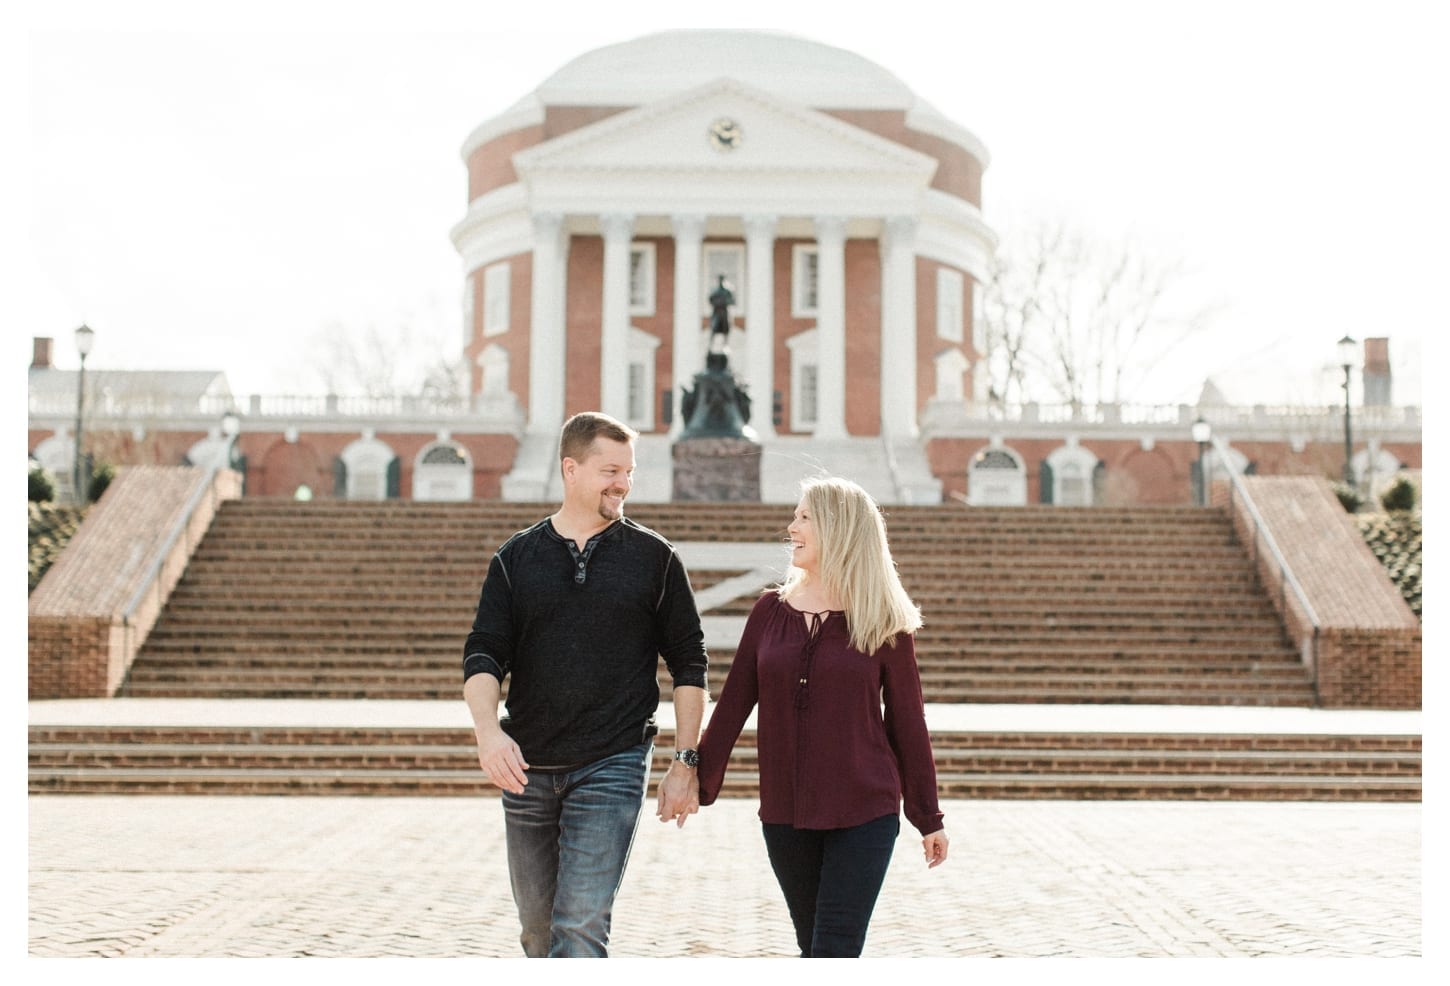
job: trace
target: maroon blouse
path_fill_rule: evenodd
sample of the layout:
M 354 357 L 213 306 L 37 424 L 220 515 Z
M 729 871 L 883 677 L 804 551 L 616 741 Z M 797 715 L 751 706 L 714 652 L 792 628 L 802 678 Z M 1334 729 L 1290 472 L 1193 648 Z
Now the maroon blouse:
M 851 647 L 846 618 L 839 610 L 815 616 L 794 609 L 771 590 L 758 599 L 748 619 L 726 681 L 699 747 L 700 804 L 712 805 L 719 793 L 731 751 L 752 709 L 758 704 L 757 733 L 762 822 L 808 829 L 848 828 L 900 810 L 923 836 L 944 828 L 937 798 L 935 766 L 927 727 L 912 634 L 901 634 L 869 656 Z

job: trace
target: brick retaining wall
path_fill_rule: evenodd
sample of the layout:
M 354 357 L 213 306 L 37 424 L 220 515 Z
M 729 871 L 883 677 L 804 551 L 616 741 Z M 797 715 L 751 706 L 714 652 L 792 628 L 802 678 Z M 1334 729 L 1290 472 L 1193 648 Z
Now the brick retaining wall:
M 1307 615 L 1291 591 L 1282 591 L 1278 566 L 1266 548 L 1257 550 L 1258 572 L 1293 641 L 1306 640 L 1304 659 L 1313 666 L 1319 706 L 1330 708 L 1418 709 L 1422 703 L 1422 632 L 1420 623 L 1323 478 L 1277 477 L 1242 477 L 1248 492 L 1314 611 L 1319 623 L 1318 643 L 1311 648 L 1306 641 L 1313 632 Z M 1234 496 L 1230 514 L 1244 544 L 1254 551 L 1254 525 L 1243 502 Z M 1228 484 L 1218 483 L 1214 490 L 1215 503 L 1229 503 Z
M 112 696 L 120 686 L 138 649 L 145 639 L 222 500 L 240 497 L 240 474 L 227 469 L 210 476 L 206 470 L 192 467 L 139 466 L 122 468 L 29 599 L 29 699 Z M 186 523 L 184 535 L 173 544 L 135 611 L 127 616 L 126 609 L 146 583 L 164 540 L 183 518 L 187 503 L 200 484 L 211 485 Z

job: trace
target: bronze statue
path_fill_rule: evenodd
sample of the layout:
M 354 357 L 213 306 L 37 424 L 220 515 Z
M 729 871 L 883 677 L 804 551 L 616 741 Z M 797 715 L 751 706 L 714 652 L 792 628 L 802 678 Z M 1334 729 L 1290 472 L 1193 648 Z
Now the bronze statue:
M 734 301 L 733 293 L 725 286 L 725 279 L 723 275 L 718 275 L 718 287 L 709 296 L 712 311 L 710 323 L 710 339 L 709 348 L 710 352 L 722 352 L 727 348 L 730 326 L 729 307 Z

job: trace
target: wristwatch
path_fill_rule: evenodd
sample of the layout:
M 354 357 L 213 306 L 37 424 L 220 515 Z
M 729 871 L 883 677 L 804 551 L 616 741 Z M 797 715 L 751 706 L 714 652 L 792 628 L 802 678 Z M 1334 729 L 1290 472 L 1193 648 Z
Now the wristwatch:
M 682 763 L 689 768 L 697 768 L 699 763 L 699 758 L 698 751 L 694 749 L 685 749 L 675 751 L 673 759 Z

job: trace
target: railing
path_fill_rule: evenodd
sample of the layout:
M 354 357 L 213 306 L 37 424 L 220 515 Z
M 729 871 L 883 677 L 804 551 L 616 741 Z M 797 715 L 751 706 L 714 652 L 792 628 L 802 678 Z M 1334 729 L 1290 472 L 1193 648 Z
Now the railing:
M 1065 426 L 1155 428 L 1186 427 L 1200 416 L 1215 427 L 1234 432 L 1270 431 L 1287 433 L 1309 439 L 1335 436 L 1343 420 L 1343 406 L 1330 405 L 1166 405 L 1119 403 L 1033 403 L 1008 404 L 982 401 L 932 401 L 922 411 L 922 429 L 936 433 L 947 433 L 956 428 L 976 428 L 994 424 L 1056 428 Z M 1365 406 L 1356 409 L 1356 419 L 1370 431 L 1406 430 L 1417 431 L 1421 426 L 1420 409 L 1415 406 Z
M 163 569 L 174 548 L 185 536 L 199 507 L 207 497 L 211 497 L 214 513 L 219 495 L 217 489 L 217 475 L 223 468 L 227 468 L 230 443 L 226 443 L 222 451 L 207 469 L 202 479 L 193 490 L 177 520 L 158 546 L 157 551 L 133 594 L 121 614 L 123 633 L 123 646 L 127 661 L 132 659 L 141 642 L 132 639 L 139 630 L 135 616 L 149 592 L 156 592 L 157 614 L 166 601 L 160 588 Z
M 1303 612 L 1308 625 L 1308 632 L 1298 641 L 1301 657 L 1309 668 L 1317 701 L 1319 688 L 1318 679 L 1318 655 L 1321 624 L 1314 609 L 1255 505 L 1241 476 L 1231 468 L 1223 470 L 1228 476 L 1229 506 L 1232 513 L 1235 495 L 1239 498 L 1253 527 L 1251 546 L 1255 574 L 1260 571 L 1259 545 L 1262 541 L 1279 573 L 1279 609 L 1287 629 L 1290 625 L 1288 606 L 1288 595 L 1291 590 Z M 1214 437 L 1209 441 L 1213 451 L 1225 463 L 1229 462 L 1227 450 L 1220 438 Z M 1205 469 L 1207 476 L 1212 476 L 1212 469 Z

